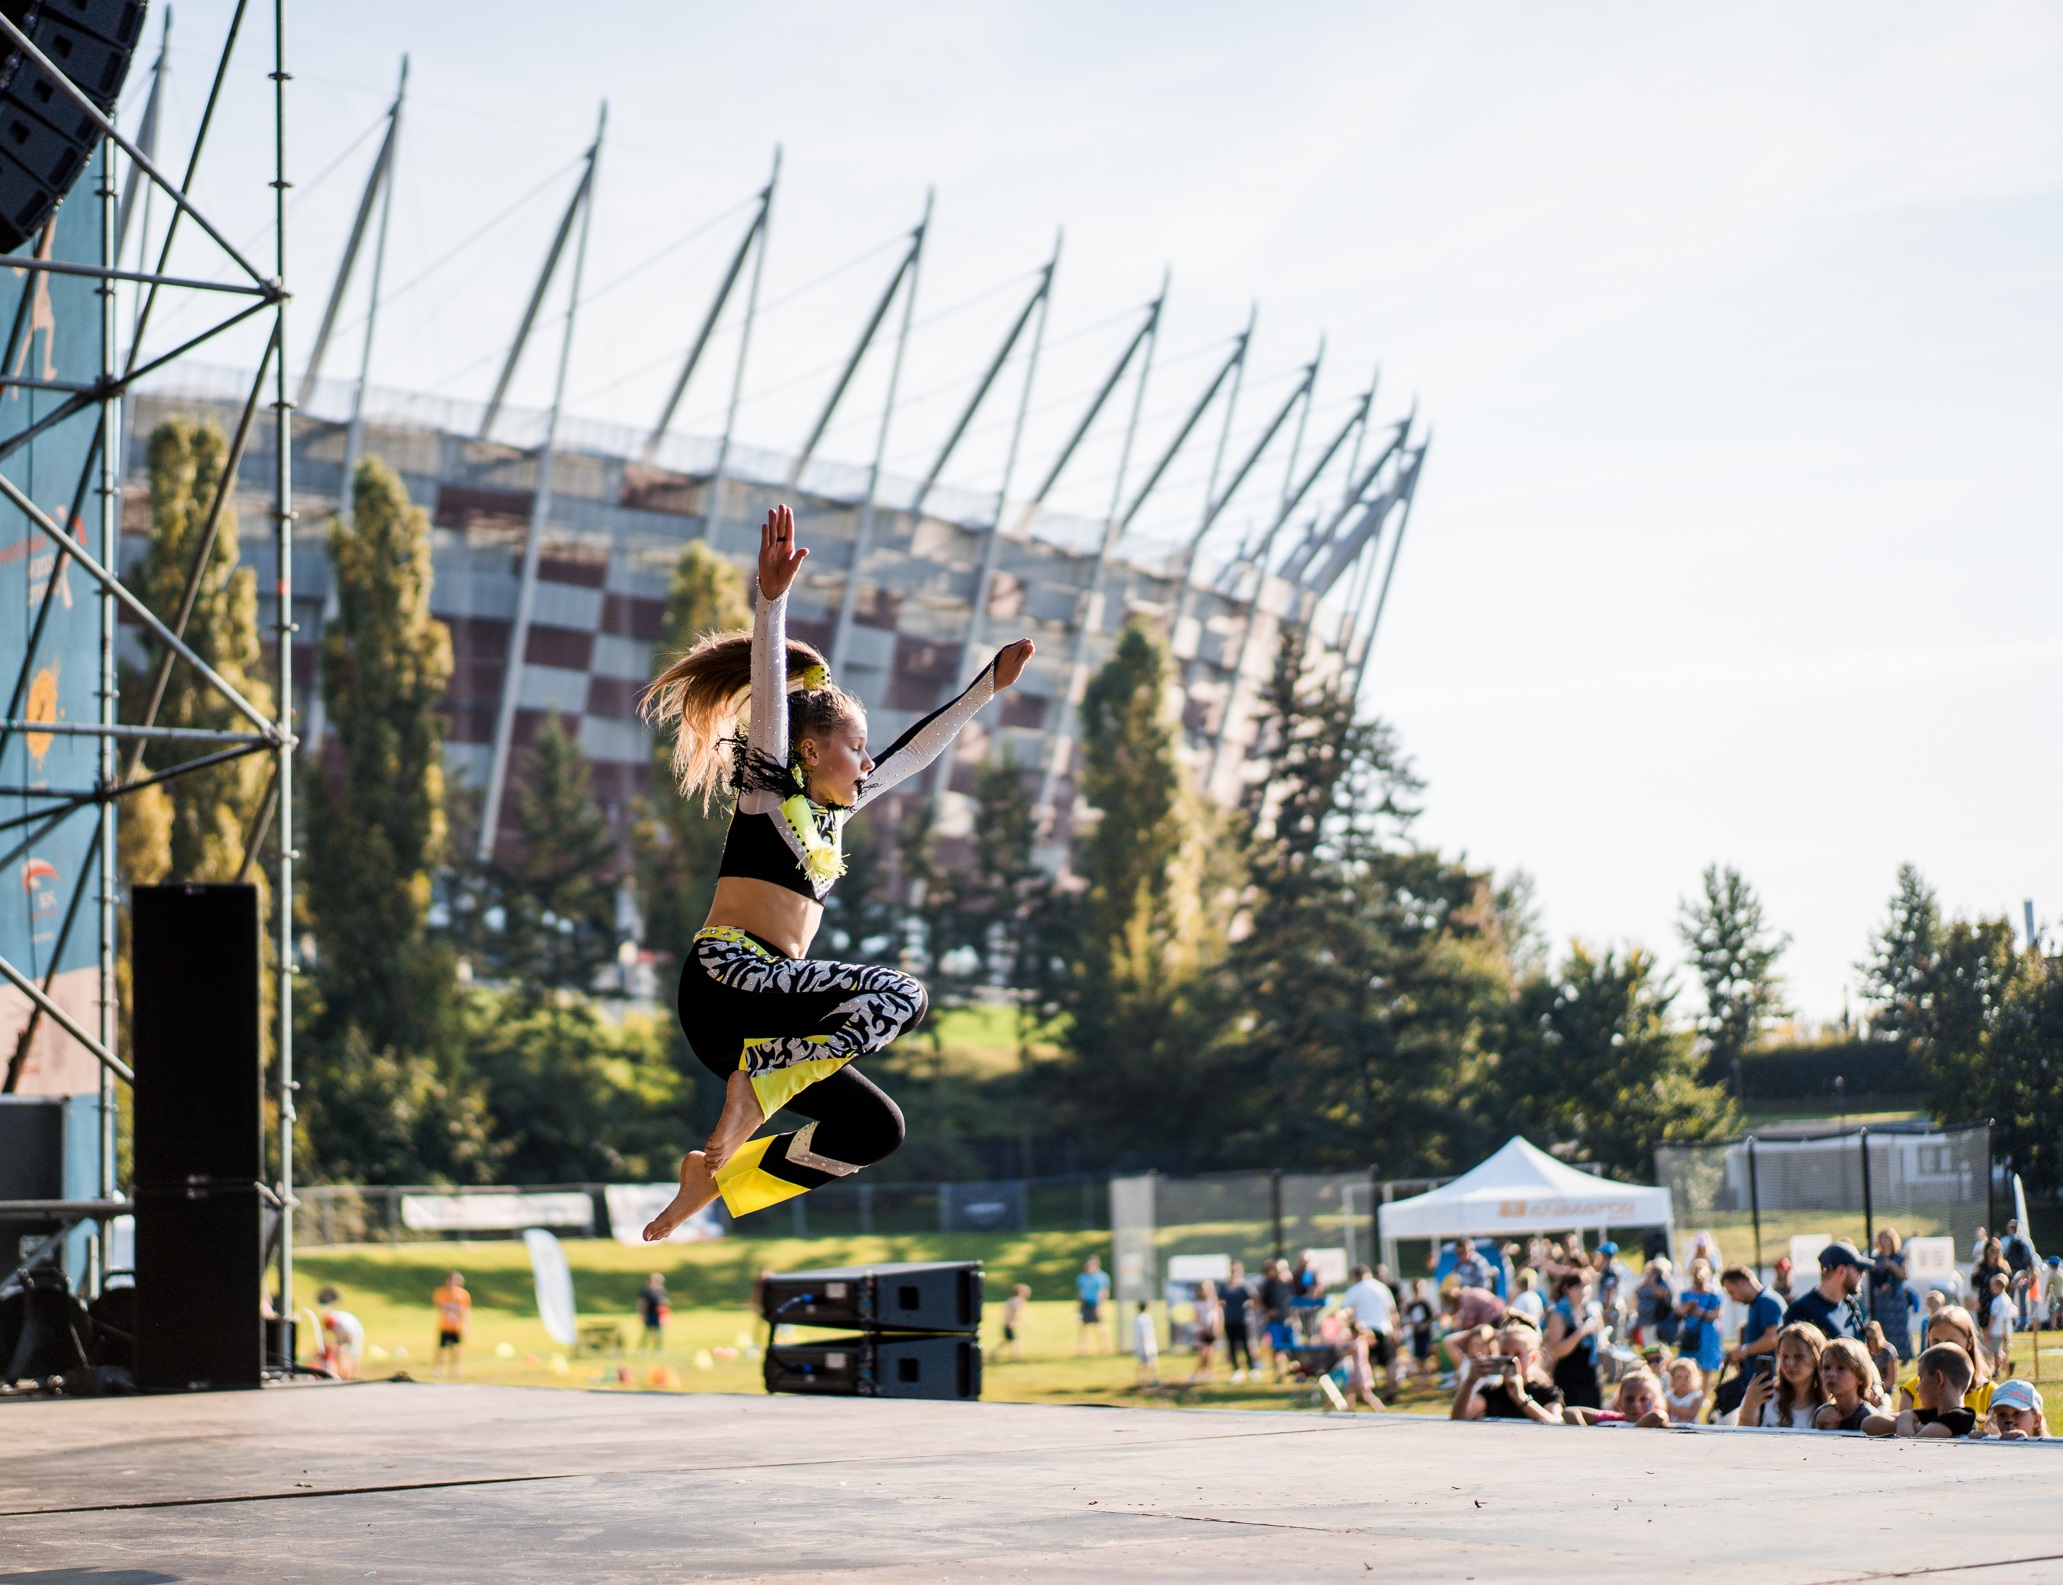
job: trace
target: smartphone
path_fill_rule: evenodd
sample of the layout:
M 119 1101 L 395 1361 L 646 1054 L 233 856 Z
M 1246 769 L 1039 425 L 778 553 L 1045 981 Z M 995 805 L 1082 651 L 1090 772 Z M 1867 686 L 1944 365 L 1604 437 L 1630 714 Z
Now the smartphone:
M 1486 1355 L 1479 1358 L 1480 1373 L 1487 1375 L 1499 1375 L 1506 1374 L 1518 1365 L 1518 1357 L 1507 1355 Z

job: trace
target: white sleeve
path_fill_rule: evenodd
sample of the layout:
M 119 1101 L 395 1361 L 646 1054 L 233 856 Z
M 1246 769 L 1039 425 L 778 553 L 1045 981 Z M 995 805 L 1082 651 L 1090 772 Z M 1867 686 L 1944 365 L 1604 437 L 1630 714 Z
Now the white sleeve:
M 853 813 L 935 761 L 979 710 L 996 695 L 994 658 L 958 697 L 916 722 L 881 755 L 853 806 Z
M 789 757 L 787 693 L 786 594 L 770 599 L 761 594 L 757 597 L 751 654 L 752 666 L 750 717 L 745 753 L 767 765 L 786 767 Z M 748 813 L 764 813 L 778 806 L 779 797 L 765 790 L 747 790 L 740 793 L 739 808 Z

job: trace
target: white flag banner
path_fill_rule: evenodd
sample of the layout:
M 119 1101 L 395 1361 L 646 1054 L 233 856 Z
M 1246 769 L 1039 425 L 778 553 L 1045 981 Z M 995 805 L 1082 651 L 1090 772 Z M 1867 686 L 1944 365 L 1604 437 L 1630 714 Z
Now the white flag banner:
M 679 1186 L 671 1183 L 607 1184 L 603 1190 L 613 1237 L 622 1244 L 634 1247 L 643 1245 L 642 1229 L 672 1200 Z M 661 1243 L 692 1243 L 725 1236 L 728 1228 L 719 1200 L 692 1216 Z
M 532 1227 L 525 1230 L 523 1237 L 532 1261 L 535 1291 L 539 1315 L 547 1334 L 563 1346 L 572 1347 L 577 1343 L 577 1314 L 569 1267 L 561 1246 L 553 1235 L 539 1228 Z
M 401 1218 L 407 1229 L 418 1231 L 510 1231 L 532 1227 L 593 1228 L 593 1201 L 584 1191 L 463 1195 L 402 1195 Z

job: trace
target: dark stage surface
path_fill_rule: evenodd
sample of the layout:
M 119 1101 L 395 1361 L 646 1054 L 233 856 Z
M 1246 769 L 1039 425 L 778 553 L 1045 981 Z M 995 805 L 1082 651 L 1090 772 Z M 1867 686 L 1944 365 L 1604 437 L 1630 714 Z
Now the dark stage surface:
M 1757 1585 L 1911 1577 L 2063 1582 L 2063 1529 L 2049 1495 L 2063 1473 L 2063 1446 L 1872 1443 L 1837 1436 L 1585 1430 L 1388 1417 L 651 1395 L 378 1383 L 191 1397 L 0 1404 L 0 1583 L 147 1585 L 176 1581 L 588 1582 L 783 1579 L 1309 1579 L 1641 1582 L 1693 1571 L 1755 1579 Z

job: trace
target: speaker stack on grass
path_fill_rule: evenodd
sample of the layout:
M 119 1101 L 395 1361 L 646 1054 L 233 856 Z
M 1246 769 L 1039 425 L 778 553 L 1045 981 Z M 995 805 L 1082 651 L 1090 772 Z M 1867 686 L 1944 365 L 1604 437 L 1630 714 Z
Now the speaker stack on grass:
M 761 1303 L 771 1330 L 787 1324 L 852 1330 L 845 1336 L 778 1344 L 770 1334 L 763 1375 L 767 1391 L 877 1397 L 972 1400 L 980 1397 L 982 1366 L 978 1337 L 983 1301 L 983 1268 L 979 1262 L 892 1263 L 801 1272 L 764 1278 Z

